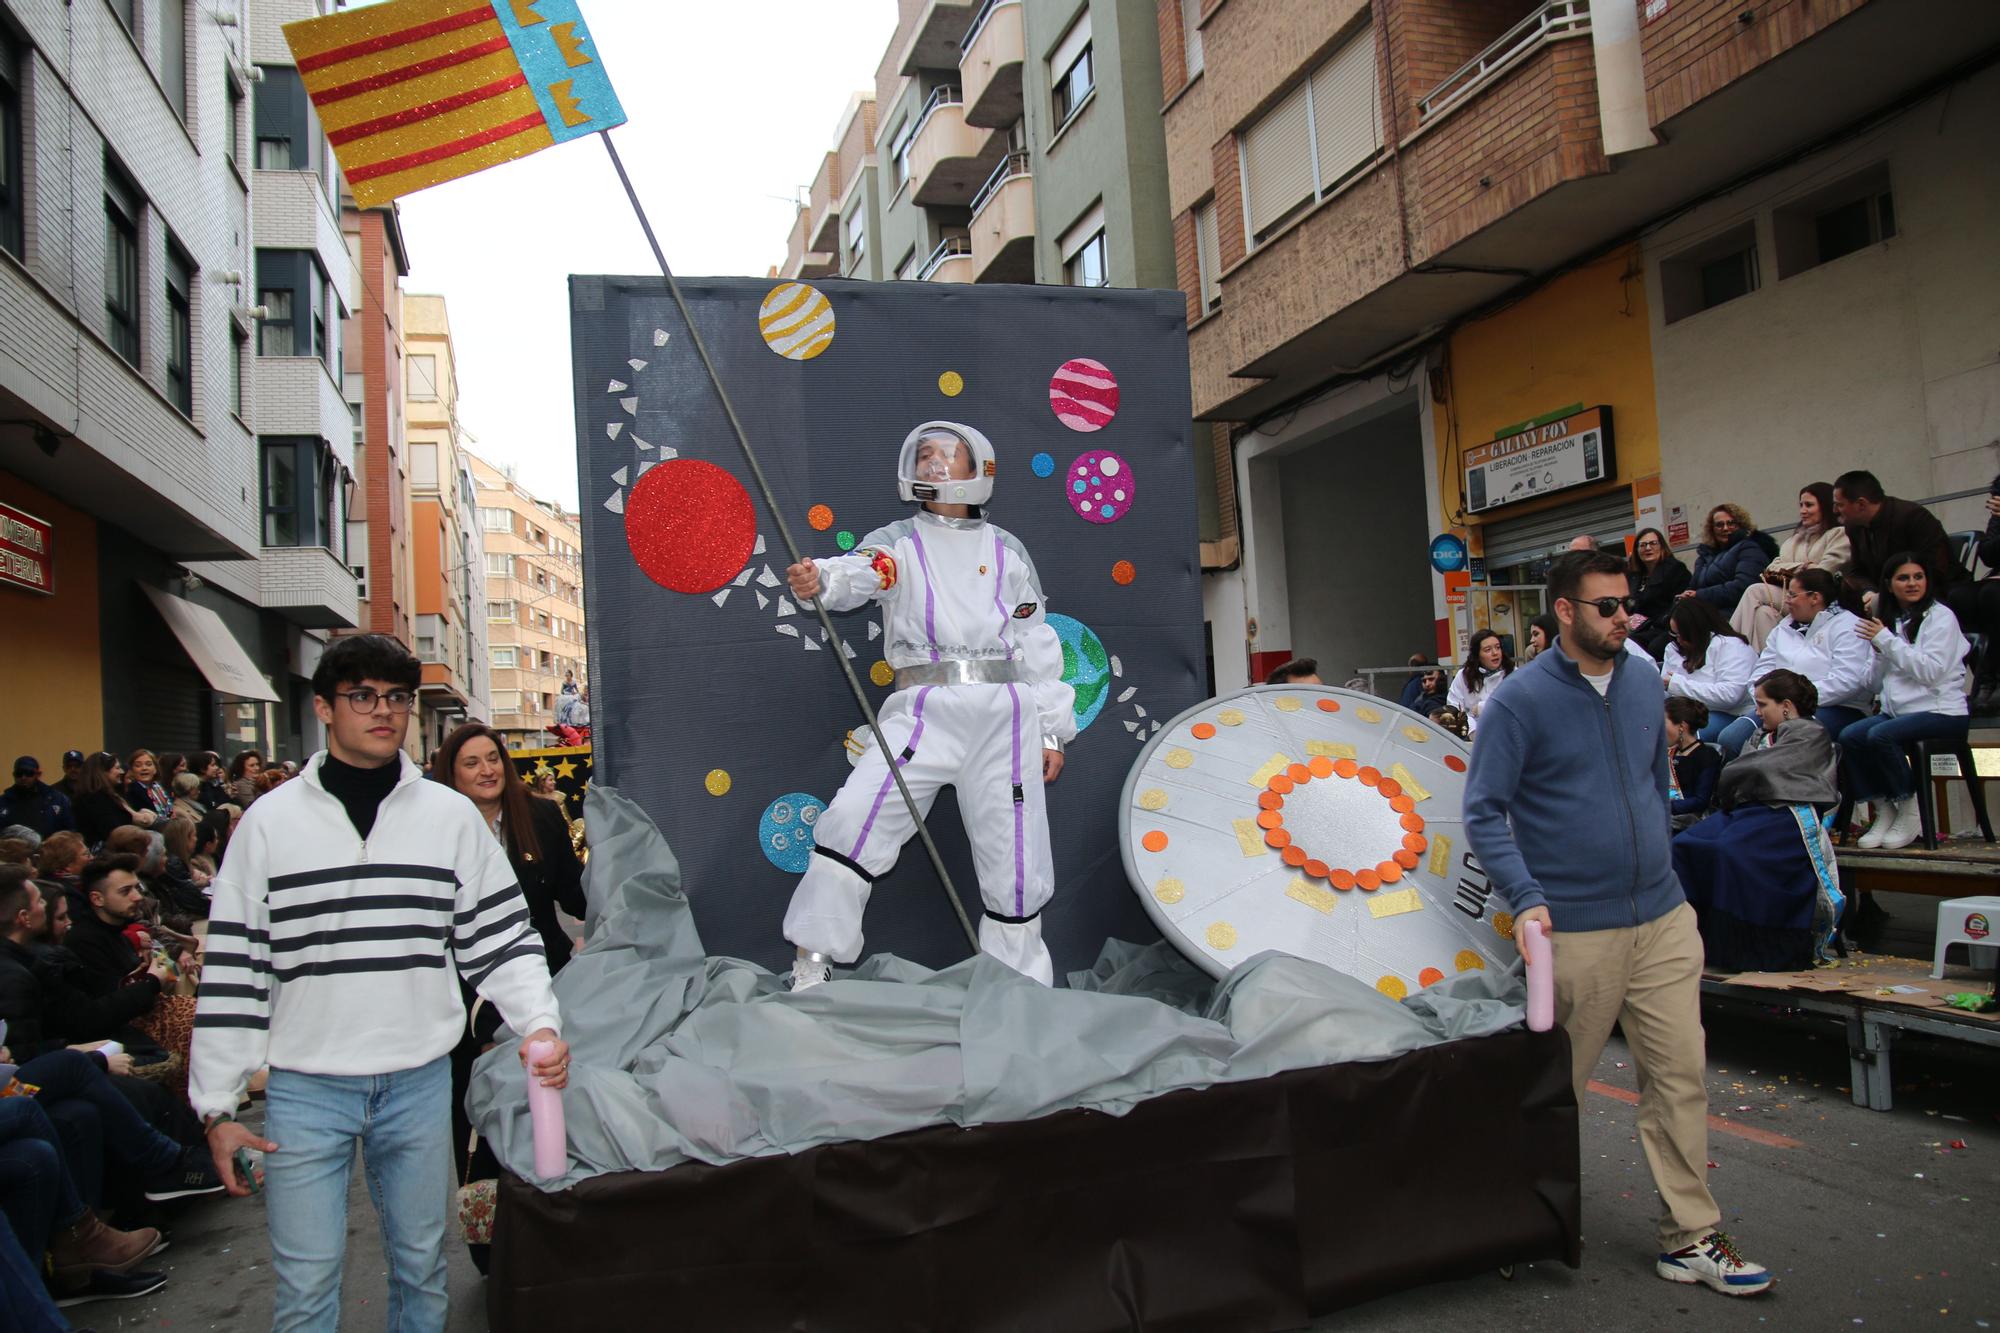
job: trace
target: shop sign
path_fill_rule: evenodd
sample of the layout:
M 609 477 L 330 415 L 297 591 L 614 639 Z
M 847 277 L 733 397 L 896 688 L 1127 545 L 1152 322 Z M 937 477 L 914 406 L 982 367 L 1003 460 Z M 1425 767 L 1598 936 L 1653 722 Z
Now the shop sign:
M 46 594 L 52 594 L 52 524 L 7 504 L 0 504 L 0 583 L 19 587 Z
M 1690 543 L 1690 529 L 1686 508 L 1682 505 L 1673 505 L 1668 512 L 1667 536 L 1670 547 L 1679 548 L 1684 547 Z
M 1440 574 L 1465 569 L 1467 558 L 1467 546 L 1463 539 L 1453 534 L 1443 533 L 1434 537 L 1429 548 L 1429 556 L 1432 567 Z
M 1462 606 L 1466 604 L 1468 588 L 1470 580 L 1468 571 L 1459 570 L 1444 573 L 1442 577 L 1446 603 L 1452 606 Z
M 1479 513 L 1615 476 L 1610 407 L 1599 406 L 1540 421 L 1466 451 L 1464 465 L 1468 512 Z

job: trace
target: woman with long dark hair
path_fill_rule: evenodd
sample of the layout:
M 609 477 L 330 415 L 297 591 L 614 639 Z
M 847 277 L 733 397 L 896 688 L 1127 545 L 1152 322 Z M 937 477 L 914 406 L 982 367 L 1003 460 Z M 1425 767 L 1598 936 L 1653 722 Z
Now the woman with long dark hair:
M 265 790 L 260 782 L 264 767 L 264 758 L 259 751 L 252 749 L 239 752 L 231 761 L 228 769 L 230 801 L 246 810 Z
M 1454 679 L 1447 696 L 1447 705 L 1460 711 L 1467 719 L 1468 735 L 1476 735 L 1479 714 L 1494 691 L 1514 669 L 1514 664 L 1499 634 L 1491 628 L 1481 628 L 1473 633 L 1468 644 L 1466 664 Z
M 73 808 L 78 830 L 92 848 L 102 843 L 114 828 L 133 824 L 150 828 L 157 818 L 150 808 L 135 810 L 124 795 L 125 768 L 116 755 L 101 751 L 88 757 L 78 779 Z
M 1546 612 L 1532 618 L 1529 625 L 1529 650 L 1526 658 L 1530 660 L 1556 643 L 1560 635 L 1559 621 L 1554 614 Z
M 1883 620 L 1864 620 L 1855 631 L 1874 647 L 1880 712 L 1850 724 L 1839 738 L 1853 796 L 1885 806 L 1860 839 L 1860 847 L 1894 849 L 1909 845 L 1921 831 L 1915 775 L 1902 747 L 1915 740 L 1964 740 L 1970 725 L 1965 690 L 1969 645 L 1950 609 L 1938 601 L 1926 567 L 1913 552 L 1900 552 L 1885 563 L 1880 586 L 1886 590 Z
M 1658 662 L 1670 638 L 1668 615 L 1679 594 L 1688 588 L 1692 577 L 1687 567 L 1671 553 L 1665 534 L 1660 529 L 1650 527 L 1639 531 L 1628 565 L 1628 574 L 1634 606 L 1630 619 L 1632 638 Z
M 1671 636 L 1662 670 L 1663 684 L 1668 698 L 1684 697 L 1704 704 L 1708 719 L 1697 731 L 1702 741 L 1718 741 L 1726 726 L 1752 711 L 1752 675 L 1758 655 L 1712 606 L 1694 599 L 1681 599 L 1668 615 Z
M 1760 581 L 1746 588 L 1731 617 L 1731 626 L 1761 652 L 1769 634 L 1784 617 L 1787 582 L 1799 570 L 1817 567 L 1837 574 L 1850 560 L 1850 541 L 1834 507 L 1831 486 L 1823 481 L 1805 485 L 1798 495 L 1798 523 L 1760 575 Z
M 225 779 L 226 775 L 218 754 L 212 750 L 192 753 L 188 761 L 189 770 L 201 779 L 200 802 L 210 812 L 230 799 Z

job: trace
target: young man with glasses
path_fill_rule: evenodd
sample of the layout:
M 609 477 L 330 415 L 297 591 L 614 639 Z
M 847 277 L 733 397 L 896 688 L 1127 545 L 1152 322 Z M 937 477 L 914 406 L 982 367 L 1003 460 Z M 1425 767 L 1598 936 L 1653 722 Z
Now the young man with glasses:
M 1548 590 L 1560 627 L 1559 642 L 1517 672 L 1486 706 L 1467 781 L 1464 818 L 1471 848 L 1515 914 L 1516 940 L 1528 921 L 1539 921 L 1552 938 L 1557 1017 L 1571 1041 L 1573 1087 L 1578 1104 L 1615 1023 L 1621 1023 L 1639 1076 L 1639 1138 L 1667 1212 L 1660 1222 L 1657 1273 L 1672 1282 L 1702 1283 L 1730 1295 L 1755 1294 L 1771 1285 L 1767 1270 L 1743 1259 L 1719 1227 L 1720 1213 L 1707 1187 L 1705 1051 L 1698 996 L 1703 949 L 1695 918 L 1672 868 L 1663 691 L 1659 675 L 1638 668 L 1626 646 L 1632 601 L 1624 561 L 1610 554 L 1574 554 L 1554 562 Z
M 241 1148 L 264 1151 L 277 1330 L 336 1329 L 350 1177 L 356 1145 L 362 1149 L 386 1240 L 390 1290 L 384 1320 L 389 1328 L 442 1330 L 447 1309 L 444 1233 L 453 1172 L 449 1056 L 466 1024 L 461 975 L 520 1033 L 523 1064 L 531 1041 L 549 1040 L 556 1053 L 533 1070 L 548 1087 L 565 1086 L 568 1057 L 543 951 L 508 861 L 472 803 L 447 785 L 428 781 L 402 750 L 421 675 L 420 661 L 389 637 L 365 635 L 339 639 L 325 654 L 313 678 L 316 713 L 329 732 L 327 750 L 245 812 L 216 881 L 192 1052 L 190 1099 L 204 1120 L 213 1161 L 234 1195 L 250 1192 L 232 1160 Z M 251 1074 L 268 1064 L 266 1140 L 232 1119 Z

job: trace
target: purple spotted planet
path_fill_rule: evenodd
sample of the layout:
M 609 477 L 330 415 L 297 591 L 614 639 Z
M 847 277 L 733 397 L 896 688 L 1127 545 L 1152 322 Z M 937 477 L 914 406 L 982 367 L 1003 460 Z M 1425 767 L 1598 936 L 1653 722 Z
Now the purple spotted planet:
M 1071 430 L 1088 433 L 1100 430 L 1111 422 L 1119 407 L 1119 389 L 1114 374 L 1103 363 L 1090 358 L 1075 358 L 1062 364 L 1051 378 L 1049 389 L 1051 409 L 1061 423 Z
M 1136 494 L 1136 478 L 1128 462 L 1119 454 L 1103 450 L 1092 450 L 1079 455 L 1071 464 L 1066 475 L 1066 498 L 1076 513 L 1087 521 L 1102 524 L 1114 522 L 1128 512 Z

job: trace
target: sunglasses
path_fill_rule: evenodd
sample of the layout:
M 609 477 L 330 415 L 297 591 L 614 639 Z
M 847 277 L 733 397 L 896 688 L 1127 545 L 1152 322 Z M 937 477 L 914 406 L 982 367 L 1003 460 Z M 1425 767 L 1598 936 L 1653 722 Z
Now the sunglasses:
M 1567 598 L 1573 605 L 1593 607 L 1600 616 L 1608 619 L 1621 609 L 1630 615 L 1636 608 L 1636 599 L 1630 595 L 1621 597 L 1607 597 L 1595 599 Z

